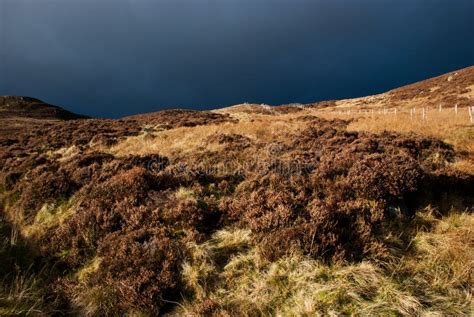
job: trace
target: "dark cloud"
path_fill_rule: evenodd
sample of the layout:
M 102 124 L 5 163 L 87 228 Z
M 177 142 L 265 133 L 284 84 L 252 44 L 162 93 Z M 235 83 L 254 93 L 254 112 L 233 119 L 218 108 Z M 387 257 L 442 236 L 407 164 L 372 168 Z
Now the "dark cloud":
M 177 106 L 201 109 L 248 101 L 277 104 L 349 97 L 374 93 L 458 68 L 474 64 L 474 45 L 471 39 L 474 28 L 474 2 L 467 0 L 442 1 L 432 0 L 371 1 L 235 0 L 136 0 L 93 1 L 89 0 L 1 0 L 0 5 L 0 94 L 30 95 L 84 114 L 113 117 Z

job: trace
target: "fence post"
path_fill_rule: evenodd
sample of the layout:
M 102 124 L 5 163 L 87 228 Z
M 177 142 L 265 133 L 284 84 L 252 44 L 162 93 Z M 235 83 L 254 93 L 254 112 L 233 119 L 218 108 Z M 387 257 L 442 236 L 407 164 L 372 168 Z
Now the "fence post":
M 459 114 L 458 113 L 458 104 L 455 104 L 454 111 L 455 109 L 455 115 Z
M 425 107 L 423 107 L 422 112 L 422 119 L 425 120 L 425 115 L 426 117 L 425 111 Z
M 439 108 L 439 112 L 443 111 L 442 110 L 442 105 L 440 103 Z

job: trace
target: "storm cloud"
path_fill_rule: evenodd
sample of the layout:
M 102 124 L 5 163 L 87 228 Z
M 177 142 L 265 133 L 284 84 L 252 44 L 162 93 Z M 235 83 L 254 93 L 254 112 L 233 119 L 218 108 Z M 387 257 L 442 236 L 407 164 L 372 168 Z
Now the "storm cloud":
M 0 95 L 28 95 L 76 112 L 95 116 L 112 117 L 176 107 L 206 109 L 244 102 L 277 104 L 345 98 L 371 94 L 474 64 L 474 2 L 470 0 L 439 1 L 435 0 L 364 0 L 345 1 L 265 0 L 135 0 L 0 0 Z

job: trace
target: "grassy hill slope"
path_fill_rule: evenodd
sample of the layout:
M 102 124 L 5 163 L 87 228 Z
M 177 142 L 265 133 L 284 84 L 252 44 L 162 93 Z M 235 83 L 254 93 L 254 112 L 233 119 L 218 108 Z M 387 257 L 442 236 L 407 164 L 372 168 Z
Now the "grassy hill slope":
M 463 70 L 376 96 L 308 105 L 287 105 L 276 107 L 261 105 L 242 105 L 211 111 L 172 110 L 129 117 L 118 120 L 27 120 L 22 122 L 4 118 L 0 135 L 1 259 L 0 314 L 150 315 L 231 316 L 340 314 L 345 315 L 472 315 L 474 247 L 474 216 L 473 129 L 466 111 L 471 104 L 474 78 L 473 67 Z M 454 113 L 453 99 L 458 103 L 458 114 Z M 425 118 L 420 117 L 419 108 L 425 107 Z M 445 100 L 441 110 L 434 106 Z

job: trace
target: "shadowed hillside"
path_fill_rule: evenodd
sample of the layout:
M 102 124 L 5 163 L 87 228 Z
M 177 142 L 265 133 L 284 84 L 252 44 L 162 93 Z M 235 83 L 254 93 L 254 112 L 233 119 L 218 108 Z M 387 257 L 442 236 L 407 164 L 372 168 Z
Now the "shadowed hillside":
M 37 99 L 28 97 L 8 96 L 2 96 L 0 99 L 0 118 L 23 118 L 61 120 L 70 120 L 88 118 L 86 116 L 75 114 L 56 106 L 47 104 Z

